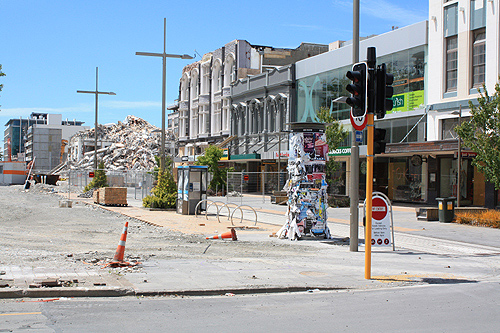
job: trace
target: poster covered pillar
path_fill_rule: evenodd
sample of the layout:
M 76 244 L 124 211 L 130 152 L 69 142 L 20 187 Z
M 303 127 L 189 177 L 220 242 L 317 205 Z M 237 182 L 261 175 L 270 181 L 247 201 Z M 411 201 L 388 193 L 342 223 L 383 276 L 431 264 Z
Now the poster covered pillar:
M 325 123 L 292 123 L 289 138 L 289 145 L 290 149 L 287 168 L 288 172 L 288 179 L 284 188 L 288 195 L 286 221 L 283 227 L 278 231 L 278 237 L 294 240 L 307 236 L 330 238 L 330 233 L 327 223 L 327 201 L 326 160 L 328 152 L 325 131 Z

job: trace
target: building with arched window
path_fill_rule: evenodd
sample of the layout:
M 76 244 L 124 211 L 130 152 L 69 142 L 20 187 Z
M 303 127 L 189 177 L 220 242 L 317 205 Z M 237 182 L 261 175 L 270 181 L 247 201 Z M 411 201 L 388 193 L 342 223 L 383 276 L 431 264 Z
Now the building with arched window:
M 252 162 L 260 172 L 261 161 L 263 157 L 274 159 L 280 150 L 287 147 L 284 139 L 282 146 L 277 146 L 279 132 L 283 130 L 288 120 L 294 94 L 290 90 L 293 84 L 293 69 L 289 65 L 299 60 L 328 51 L 328 45 L 302 43 L 297 49 L 287 49 L 253 45 L 243 40 L 234 40 L 223 47 L 203 55 L 202 59 L 185 67 L 180 81 L 178 105 L 175 112 L 179 118 L 178 125 L 179 161 L 195 162 L 197 156 L 202 155 L 207 145 L 214 144 L 227 149 L 230 155 L 228 161 L 234 165 L 237 170 L 250 168 L 247 162 Z M 247 105 L 242 109 L 233 105 Z M 279 84 L 273 81 L 281 80 Z

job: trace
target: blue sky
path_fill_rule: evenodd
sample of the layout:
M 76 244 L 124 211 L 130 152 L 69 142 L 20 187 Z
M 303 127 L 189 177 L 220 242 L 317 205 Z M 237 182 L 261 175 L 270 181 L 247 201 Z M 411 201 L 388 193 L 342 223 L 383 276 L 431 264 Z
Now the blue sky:
M 76 90 L 95 90 L 95 68 L 99 66 L 99 90 L 116 92 L 116 96 L 99 96 L 99 123 L 117 123 L 130 114 L 143 118 L 157 126 L 161 126 L 161 89 L 162 69 L 161 58 L 136 56 L 135 52 L 163 52 L 163 18 L 167 17 L 167 53 L 195 55 L 195 49 L 200 55 L 212 51 L 235 39 L 244 39 L 252 44 L 294 48 L 305 42 L 329 44 L 335 40 L 352 40 L 352 1 L 342 0 L 299 1 L 295 0 L 211 1 L 170 0 L 130 1 L 11 0 L 0 0 L 0 63 L 6 76 L 0 78 L 4 86 L 0 96 L 0 122 L 2 126 L 11 118 L 27 117 L 33 112 L 61 113 L 64 118 L 81 120 L 93 128 L 94 116 L 94 96 L 89 94 L 76 94 Z M 380 34 L 391 30 L 392 26 L 401 27 L 428 19 L 428 1 L 402 0 L 361 0 L 360 36 Z M 177 98 L 179 80 L 183 66 L 200 59 L 197 55 L 194 60 L 168 59 L 167 64 L 167 106 Z

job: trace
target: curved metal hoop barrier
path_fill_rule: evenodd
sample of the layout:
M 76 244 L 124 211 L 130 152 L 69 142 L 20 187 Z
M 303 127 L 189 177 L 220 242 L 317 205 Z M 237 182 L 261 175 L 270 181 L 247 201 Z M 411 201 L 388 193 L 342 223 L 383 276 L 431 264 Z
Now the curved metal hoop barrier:
M 207 213 L 209 208 L 214 204 L 217 208 L 217 219 L 220 224 L 220 213 L 224 207 L 228 209 L 228 221 L 230 218 L 232 226 L 234 225 L 233 221 L 233 217 L 234 213 L 238 210 L 241 212 L 240 223 L 242 223 L 244 214 L 242 208 L 244 207 L 253 211 L 255 215 L 255 220 L 254 227 L 258 221 L 257 214 L 254 208 L 248 205 L 237 205 L 233 203 L 225 203 L 221 201 L 215 201 L 208 199 L 203 199 L 196 205 L 195 210 L 195 217 L 198 217 L 198 208 L 203 202 L 207 202 L 207 207 L 205 211 L 205 218 L 208 219 Z M 232 214 L 229 205 L 233 205 L 236 206 L 232 212 Z M 217 204 L 221 204 L 220 206 Z
M 229 205 L 232 205 L 236 207 L 239 205 L 232 203 L 226 203 L 218 209 L 217 213 L 217 217 L 219 224 L 220 222 L 220 212 L 225 206 L 228 210 L 228 214 L 227 219 L 229 220 L 231 215 L 231 211 L 230 210 Z
M 211 201 L 211 203 L 206 207 L 205 214 L 206 219 L 208 219 L 207 215 L 208 211 L 208 210 L 214 203 L 217 208 L 217 218 L 219 214 L 219 210 L 227 204 L 221 201 Z M 228 209 L 228 215 L 230 212 L 228 207 Z M 218 205 L 221 204 L 221 206 Z
M 232 212 L 231 217 L 231 224 L 234 225 L 233 220 L 233 216 L 235 212 L 235 211 L 239 209 L 241 213 L 241 217 L 240 222 L 241 224 L 243 220 L 243 212 L 242 207 L 246 207 L 251 209 L 254 212 L 255 216 L 255 222 L 254 227 L 257 223 L 257 214 L 255 210 L 251 206 L 245 205 L 240 205 Z
M 210 203 L 211 204 L 215 202 L 212 200 L 206 199 L 202 199 L 204 200 L 199 201 L 195 208 L 195 216 L 197 219 L 198 215 L 198 209 L 200 205 L 204 202 L 208 203 L 206 204 Z M 207 215 L 207 211 L 209 206 L 207 206 L 207 209 L 205 211 L 205 216 L 208 220 Z
M 207 220 L 208 218 L 207 213 L 209 208 L 210 208 L 214 203 L 217 208 L 217 214 L 219 214 L 219 211 L 220 209 L 218 204 L 226 205 L 227 204 L 221 201 L 215 201 L 208 199 L 204 199 L 199 202 L 198 203 L 195 208 L 195 217 L 198 217 L 198 209 L 200 205 L 204 202 L 208 203 L 207 204 L 207 206 L 205 210 L 205 216 Z M 230 214 L 229 207 L 228 209 L 228 214 Z

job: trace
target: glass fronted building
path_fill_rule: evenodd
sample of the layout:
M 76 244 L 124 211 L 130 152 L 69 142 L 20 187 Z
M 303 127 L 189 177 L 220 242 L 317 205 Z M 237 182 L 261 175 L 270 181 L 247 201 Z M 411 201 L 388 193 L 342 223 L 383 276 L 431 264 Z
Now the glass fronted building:
M 394 200 L 413 202 L 427 202 L 428 196 L 427 165 L 410 145 L 426 142 L 426 95 L 425 97 L 427 50 L 427 22 L 421 22 L 410 26 L 392 31 L 382 35 L 371 37 L 360 42 L 360 60 L 365 59 L 367 47 L 377 47 L 377 64 L 386 63 L 388 72 L 394 74 L 394 84 L 393 109 L 387 113 L 384 119 L 375 121 L 375 127 L 386 129 L 386 139 L 387 145 L 386 154 L 376 155 L 374 170 L 374 191 L 381 191 Z M 327 53 L 298 62 L 296 68 L 297 108 L 293 118 L 294 122 L 318 122 L 317 114 L 320 109 L 326 108 L 351 132 L 350 108 L 347 104 L 333 102 L 336 98 L 350 95 L 345 88 L 350 82 L 345 75 L 352 66 L 352 44 L 336 42 L 340 47 L 331 50 Z M 352 135 L 349 135 L 341 148 L 329 153 L 342 165 L 337 175 L 339 180 L 336 192 L 342 195 L 349 195 L 350 150 Z M 360 196 L 364 197 L 366 174 L 366 137 L 360 147 Z M 391 146 L 403 146 L 407 147 L 391 153 Z

